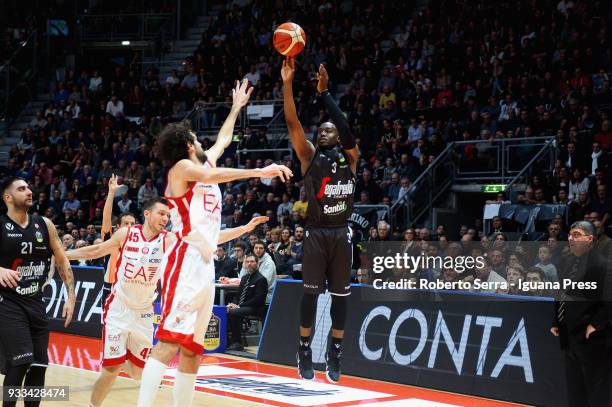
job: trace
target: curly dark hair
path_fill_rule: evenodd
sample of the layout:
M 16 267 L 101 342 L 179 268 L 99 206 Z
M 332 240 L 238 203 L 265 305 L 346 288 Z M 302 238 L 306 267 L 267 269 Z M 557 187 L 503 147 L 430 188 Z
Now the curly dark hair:
M 188 158 L 188 152 L 187 154 L 188 144 L 194 143 L 195 139 L 194 135 L 190 132 L 191 128 L 190 123 L 184 120 L 183 122 L 171 123 L 165 126 L 158 136 L 157 147 L 158 155 L 162 161 L 167 161 L 171 166 L 180 160 Z

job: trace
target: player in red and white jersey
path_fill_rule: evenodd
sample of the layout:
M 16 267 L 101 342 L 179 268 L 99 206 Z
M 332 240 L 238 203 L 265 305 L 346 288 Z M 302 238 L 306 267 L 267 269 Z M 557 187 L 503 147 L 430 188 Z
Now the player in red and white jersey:
M 161 264 L 166 249 L 175 243 L 176 237 L 164 230 L 169 220 L 168 202 L 163 198 L 155 198 L 143 203 L 145 221 L 143 225 L 124 227 L 117 230 L 109 240 L 99 244 L 68 251 L 67 256 L 69 260 L 86 259 L 94 259 L 118 252 L 116 280 L 104 305 L 103 320 L 103 357 L 101 374 L 94 386 L 90 401 L 90 406 L 99 407 L 107 395 L 122 367 L 135 379 L 139 379 L 146 360 L 152 348 L 153 332 L 153 301 L 156 296 L 156 288 L 163 271 Z
M 292 176 L 291 170 L 284 166 L 273 165 L 260 169 L 217 168 L 215 163 L 231 141 L 235 123 L 241 108 L 245 106 L 252 92 L 248 87 L 248 81 L 244 80 L 232 90 L 233 102 L 232 108 L 219 133 L 217 141 L 213 147 L 205 152 L 187 123 L 175 123 L 167 125 L 158 136 L 157 152 L 160 157 L 169 167 L 165 196 L 170 203 L 173 228 L 179 239 L 164 259 L 164 276 L 162 282 L 162 318 L 156 334 L 159 341 L 155 346 L 143 372 L 138 403 L 139 407 L 151 406 L 168 364 L 180 349 L 179 363 L 173 388 L 174 406 L 189 407 L 192 403 L 196 375 L 199 365 L 199 357 L 202 353 L 205 333 L 211 316 L 214 299 L 214 263 L 212 258 L 218 244 L 232 239 L 245 232 L 244 227 L 220 232 L 222 196 L 218 184 L 235 180 L 256 177 L 272 178 L 278 176 L 283 180 Z

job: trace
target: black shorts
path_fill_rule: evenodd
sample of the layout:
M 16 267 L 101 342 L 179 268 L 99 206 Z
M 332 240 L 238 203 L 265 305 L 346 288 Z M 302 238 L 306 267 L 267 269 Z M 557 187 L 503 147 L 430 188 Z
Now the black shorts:
M 305 292 L 316 294 L 324 293 L 326 289 L 332 294 L 339 295 L 350 295 L 350 282 L 352 259 L 352 252 L 351 233 L 348 226 L 334 227 L 319 227 L 307 226 L 305 231 L 302 266 L 302 273 Z
M 30 298 L 17 300 L 0 293 L 0 370 L 4 373 L 8 367 L 29 364 L 38 364 L 46 367 L 48 363 L 48 356 L 47 352 L 49 340 L 49 332 L 44 302 Z

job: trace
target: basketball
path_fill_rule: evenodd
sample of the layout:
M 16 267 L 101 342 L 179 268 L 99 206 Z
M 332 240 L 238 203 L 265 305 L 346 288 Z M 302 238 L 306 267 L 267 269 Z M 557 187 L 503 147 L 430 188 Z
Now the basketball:
M 298 24 L 287 22 L 278 26 L 274 33 L 273 42 L 275 49 L 284 56 L 291 57 L 298 55 L 304 49 L 306 42 L 306 36 L 304 31 Z

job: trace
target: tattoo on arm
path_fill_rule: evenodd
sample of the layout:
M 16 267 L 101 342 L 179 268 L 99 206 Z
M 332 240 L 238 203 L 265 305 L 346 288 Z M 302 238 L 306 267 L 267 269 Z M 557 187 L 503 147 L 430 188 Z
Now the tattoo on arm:
M 64 259 L 63 263 L 56 262 L 55 267 L 64 283 L 66 287 L 68 295 L 70 296 L 75 294 L 75 288 L 73 272 L 70 263 L 64 255 Z M 60 248 L 62 243 L 58 236 L 57 240 Z

